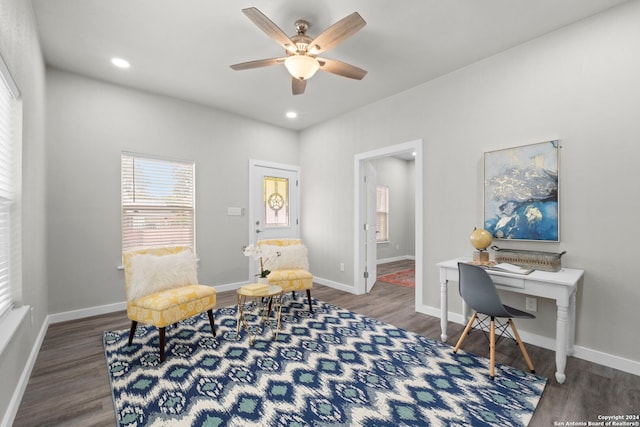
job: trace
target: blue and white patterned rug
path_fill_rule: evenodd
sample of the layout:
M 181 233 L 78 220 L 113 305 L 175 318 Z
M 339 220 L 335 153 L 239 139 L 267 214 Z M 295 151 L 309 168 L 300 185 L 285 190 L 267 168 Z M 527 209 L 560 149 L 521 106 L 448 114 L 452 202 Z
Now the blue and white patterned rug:
M 448 345 L 320 301 L 314 301 L 315 313 L 309 314 L 304 300 L 286 302 L 283 311 L 283 326 L 276 342 L 272 341 L 272 332 L 265 327 L 252 347 L 245 333 L 238 342 L 235 337 L 237 307 L 215 309 L 217 337 L 213 339 L 206 315 L 194 317 L 167 331 L 167 359 L 160 365 L 158 357 L 158 334 L 156 328 L 139 325 L 132 347 L 127 346 L 128 330 L 104 332 L 104 344 L 116 415 L 120 426 L 263 426 L 267 427 L 338 426 L 527 426 L 545 386 L 547 379 L 503 365 L 497 365 L 495 381 L 489 380 L 487 359 L 460 351 L 456 356 Z

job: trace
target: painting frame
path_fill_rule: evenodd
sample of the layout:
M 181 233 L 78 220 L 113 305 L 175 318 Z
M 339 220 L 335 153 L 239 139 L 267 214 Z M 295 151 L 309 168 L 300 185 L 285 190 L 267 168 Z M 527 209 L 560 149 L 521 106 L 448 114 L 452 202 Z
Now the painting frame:
M 492 235 L 493 239 L 544 242 L 560 242 L 560 236 L 560 143 L 559 139 L 484 152 L 483 215 L 484 228 Z

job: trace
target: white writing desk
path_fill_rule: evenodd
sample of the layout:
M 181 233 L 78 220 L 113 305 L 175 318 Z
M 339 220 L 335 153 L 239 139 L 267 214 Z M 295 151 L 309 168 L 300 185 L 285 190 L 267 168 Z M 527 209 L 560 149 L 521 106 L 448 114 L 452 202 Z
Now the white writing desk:
M 583 270 L 563 268 L 559 272 L 534 271 L 527 275 L 515 274 L 492 270 L 486 270 L 492 278 L 498 289 L 556 300 L 557 308 L 556 337 L 556 380 L 560 383 L 564 383 L 566 379 L 565 371 L 567 354 L 572 356 L 575 332 L 575 302 L 577 286 L 583 275 Z M 458 262 L 470 262 L 469 258 L 459 258 L 438 263 L 441 288 L 441 317 L 442 341 L 447 341 L 448 305 L 448 281 L 458 282 L 459 278 L 458 267 Z M 468 308 L 463 299 L 463 317 L 468 320 Z

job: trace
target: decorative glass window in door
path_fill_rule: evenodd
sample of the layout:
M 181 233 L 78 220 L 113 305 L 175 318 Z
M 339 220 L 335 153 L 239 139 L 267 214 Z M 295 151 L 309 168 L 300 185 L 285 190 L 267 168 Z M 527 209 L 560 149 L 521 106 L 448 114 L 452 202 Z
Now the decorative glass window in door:
M 263 181 L 265 214 L 264 223 L 265 227 L 289 227 L 289 180 L 286 178 L 265 176 Z

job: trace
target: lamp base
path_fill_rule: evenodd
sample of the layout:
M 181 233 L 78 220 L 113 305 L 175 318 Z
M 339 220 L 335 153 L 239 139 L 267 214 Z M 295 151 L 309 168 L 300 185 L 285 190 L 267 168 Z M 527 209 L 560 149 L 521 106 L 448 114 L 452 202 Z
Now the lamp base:
M 489 262 L 489 254 L 488 252 L 483 250 L 484 251 L 474 251 L 473 254 L 473 261 L 479 262 L 482 263 Z

